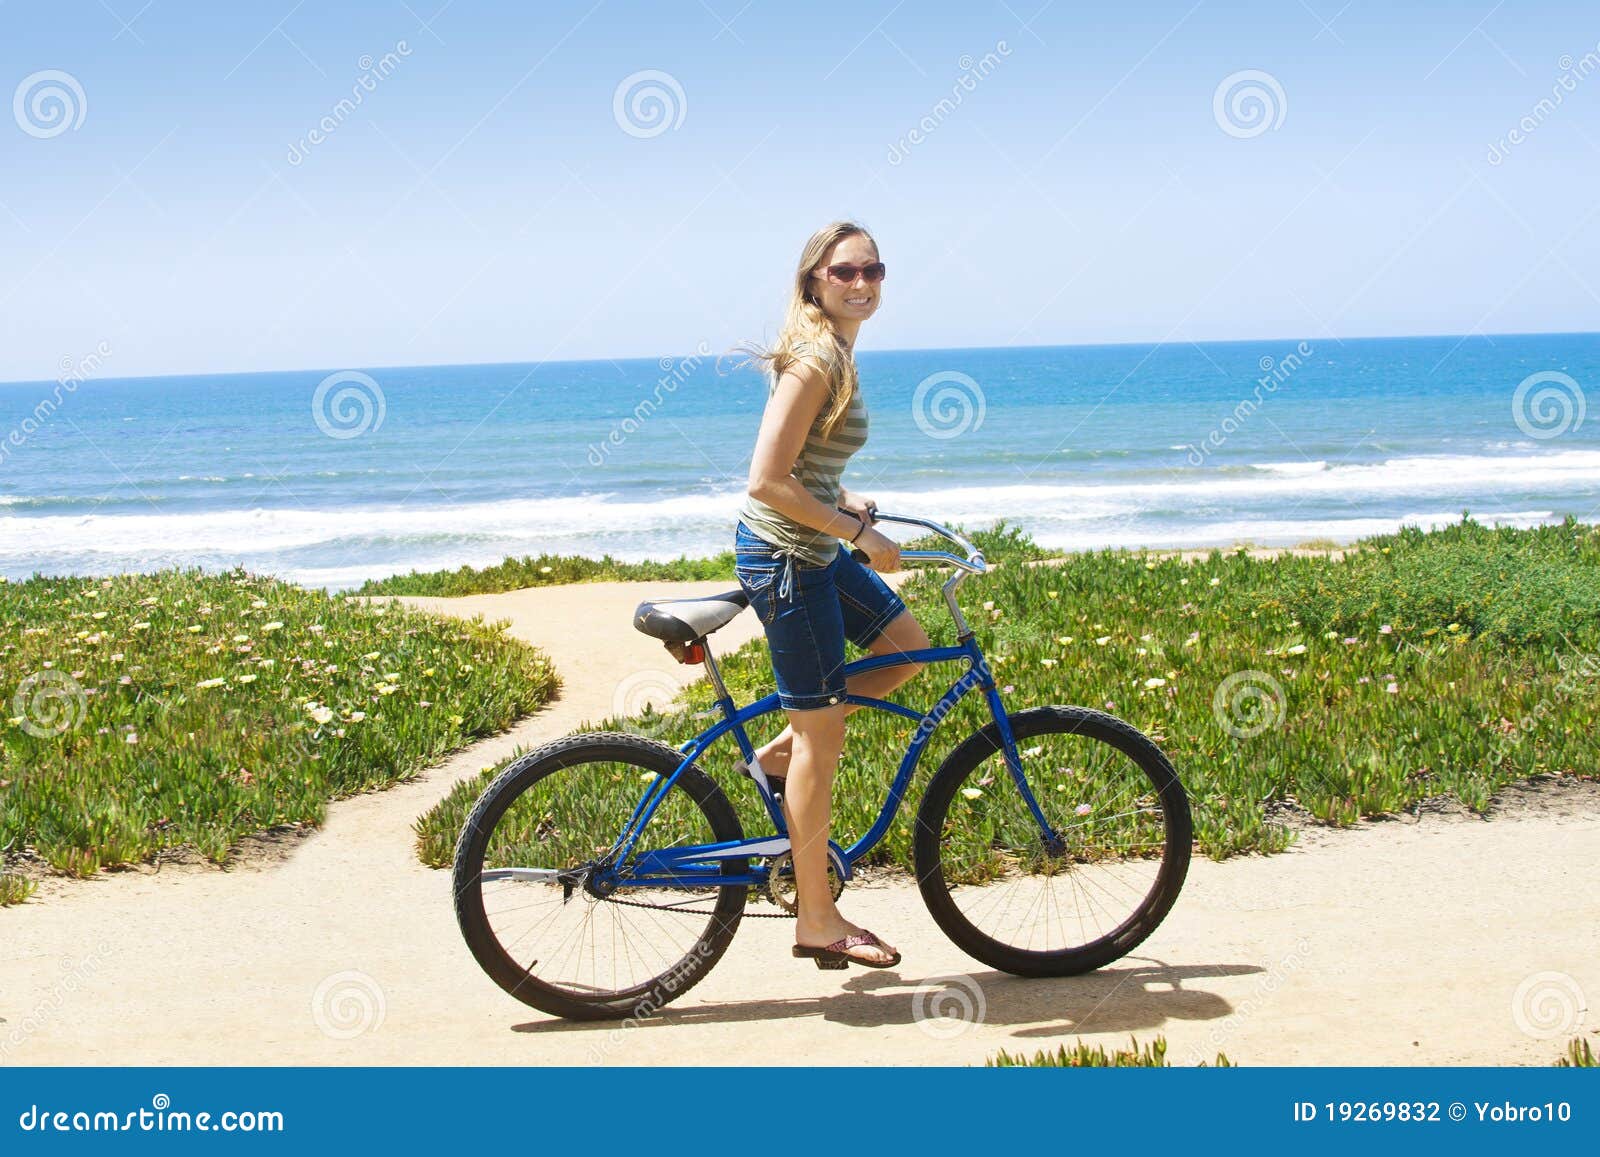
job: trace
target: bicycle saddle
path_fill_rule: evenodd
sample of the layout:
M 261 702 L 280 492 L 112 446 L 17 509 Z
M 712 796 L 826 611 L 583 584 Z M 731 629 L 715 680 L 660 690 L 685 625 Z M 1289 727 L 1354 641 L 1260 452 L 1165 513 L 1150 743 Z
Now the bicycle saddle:
M 748 606 L 748 597 L 741 588 L 726 593 L 702 597 L 641 602 L 634 611 L 633 624 L 639 631 L 666 642 L 689 643 L 708 635 L 729 622 Z

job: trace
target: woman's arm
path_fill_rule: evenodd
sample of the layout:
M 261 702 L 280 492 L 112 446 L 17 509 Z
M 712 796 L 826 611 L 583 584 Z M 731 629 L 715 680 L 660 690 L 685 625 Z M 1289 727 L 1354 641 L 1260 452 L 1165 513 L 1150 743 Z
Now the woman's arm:
M 747 487 L 749 494 L 799 523 L 824 533 L 848 539 L 860 529 L 860 520 L 828 506 L 810 494 L 791 472 L 811 427 L 829 396 L 829 387 L 824 373 L 803 361 L 790 367 L 781 375 L 767 403 L 757 438 Z

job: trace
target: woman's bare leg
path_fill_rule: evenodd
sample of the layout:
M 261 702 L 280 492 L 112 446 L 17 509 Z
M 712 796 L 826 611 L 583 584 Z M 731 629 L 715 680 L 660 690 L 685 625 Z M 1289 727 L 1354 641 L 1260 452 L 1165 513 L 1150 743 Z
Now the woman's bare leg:
M 868 654 L 877 655 L 906 652 L 931 647 L 931 641 L 914 615 L 907 611 L 895 617 L 867 647 Z M 911 679 L 924 668 L 924 663 L 908 663 L 855 674 L 847 678 L 847 693 L 872 698 L 882 698 Z M 792 726 L 787 726 L 766 744 L 756 748 L 756 756 L 764 772 L 770 776 L 785 777 L 792 757 L 794 734 Z M 843 704 L 845 716 L 861 709 L 858 704 Z
M 787 712 L 794 737 L 785 797 L 796 883 L 797 918 L 796 943 L 820 948 L 863 930 L 843 918 L 835 904 L 827 877 L 832 787 L 845 735 L 845 703 L 817 709 Z M 854 954 L 879 961 L 891 959 L 892 953 L 870 945 L 851 950 Z

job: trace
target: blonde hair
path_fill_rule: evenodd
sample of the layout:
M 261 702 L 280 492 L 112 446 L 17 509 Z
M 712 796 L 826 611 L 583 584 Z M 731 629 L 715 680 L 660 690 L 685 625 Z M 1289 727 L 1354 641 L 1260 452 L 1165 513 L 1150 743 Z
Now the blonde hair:
M 841 240 L 853 236 L 862 236 L 877 250 L 877 243 L 867 229 L 854 221 L 842 220 L 827 224 L 812 235 L 802 250 L 782 327 L 774 344 L 767 348 L 751 342 L 739 347 L 750 355 L 746 362 L 760 363 L 770 375 L 772 388 L 791 366 L 805 362 L 823 374 L 829 383 L 829 401 L 822 409 L 822 437 L 827 440 L 843 418 L 860 385 L 853 359 L 811 290 L 811 273 Z

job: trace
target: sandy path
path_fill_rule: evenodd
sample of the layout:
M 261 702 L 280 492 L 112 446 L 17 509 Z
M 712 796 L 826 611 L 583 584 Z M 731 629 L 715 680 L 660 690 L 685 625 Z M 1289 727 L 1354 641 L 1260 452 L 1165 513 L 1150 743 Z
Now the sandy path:
M 57 1064 L 704 1063 L 978 1063 L 999 1048 L 1030 1050 L 1081 1037 L 1116 1045 L 1165 1033 L 1175 1063 L 1223 1051 L 1244 1064 L 1548 1064 L 1570 1035 L 1600 1029 L 1600 1013 L 1578 1010 L 1581 993 L 1600 998 L 1600 907 L 1593 867 L 1600 855 L 1600 785 L 1573 783 L 1515 792 L 1493 822 L 1438 816 L 1311 833 L 1301 848 L 1279 856 L 1196 862 L 1174 913 L 1138 953 L 1093 976 L 1056 981 L 1016 981 L 975 964 L 941 937 L 909 884 L 863 887 L 846 894 L 850 915 L 893 936 L 907 959 L 893 972 L 823 973 L 787 957 L 788 922 L 751 919 L 708 980 L 650 1022 L 629 1029 L 562 1023 L 512 1001 L 478 971 L 453 924 L 447 873 L 422 868 L 413 855 L 411 822 L 462 776 L 611 711 L 617 686 L 641 670 L 690 675 L 627 621 L 639 597 L 714 593 L 726 583 L 590 584 L 416 604 L 510 619 L 512 632 L 551 651 L 567 682 L 564 697 L 506 734 L 475 745 L 416 781 L 334 805 L 327 825 L 276 860 L 258 859 L 226 873 L 204 868 L 144 870 L 49 886 L 40 900 L 0 912 L 0 1062 Z M 984 1008 L 979 1024 L 918 1023 L 919 988 L 953 974 L 968 977 Z M 1546 1040 L 1529 1034 L 1512 1013 L 1518 985 L 1546 973 L 1545 999 L 1527 998 L 1534 1029 L 1542 1010 L 1572 1027 Z M 754 636 L 759 625 L 745 614 L 715 637 L 724 652 Z

